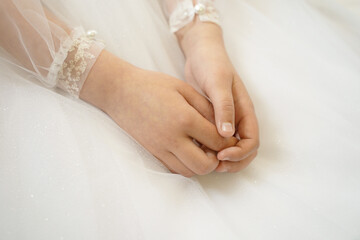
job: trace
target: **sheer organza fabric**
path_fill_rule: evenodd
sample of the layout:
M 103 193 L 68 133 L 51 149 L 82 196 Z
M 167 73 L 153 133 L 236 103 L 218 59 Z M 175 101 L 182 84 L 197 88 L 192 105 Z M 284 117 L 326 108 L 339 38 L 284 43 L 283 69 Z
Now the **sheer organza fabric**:
M 0 32 L 2 36 L 0 39 L 0 46 L 3 53 L 0 58 L 30 73 L 48 87 L 53 87 L 57 86 L 74 96 L 78 96 L 90 70 L 105 45 L 102 41 L 96 38 L 96 30 L 89 30 L 87 33 L 82 26 L 67 20 L 60 13 L 56 16 L 39 0 L 3 0 L 0 4 Z M 218 14 L 213 4 L 213 0 L 200 0 L 196 1 L 188 0 L 163 0 L 162 3 L 165 14 L 169 19 L 171 30 L 174 32 L 183 27 L 194 19 L 195 14 L 199 14 L 201 21 L 210 21 L 218 24 Z M 197 12 L 195 7 L 200 7 Z
M 58 86 L 74 96 L 78 96 L 84 82 L 89 72 L 97 57 L 105 46 L 101 42 L 86 36 L 83 28 L 65 24 L 65 21 L 56 17 L 38 0 L 5 0 L 0 2 L 0 31 L 2 36 L 0 39 L 0 45 L 4 54 L 0 55 L 2 59 L 26 71 L 42 82 L 45 86 L 50 87 Z
M 360 237 L 360 174 L 360 129 L 360 94 L 360 57 L 359 46 L 360 2 L 351 0 L 229 0 L 216 2 L 227 48 L 234 65 L 246 85 L 255 105 L 261 129 L 261 146 L 258 157 L 247 169 L 235 175 L 214 173 L 206 176 L 189 179 L 169 173 L 159 162 L 116 125 L 107 115 L 82 101 L 70 99 L 61 92 L 56 93 L 29 81 L 30 77 L 10 70 L 8 64 L 0 63 L 0 239 L 14 240 L 21 239 L 87 239 L 92 240 L 115 239 L 249 239 L 253 240 L 306 239 L 352 240 Z M 46 5 L 56 16 L 63 15 L 66 20 L 85 29 L 95 29 L 109 51 L 142 68 L 166 73 L 184 80 L 184 57 L 163 13 L 161 2 L 154 0 L 86 0 L 45 0 Z

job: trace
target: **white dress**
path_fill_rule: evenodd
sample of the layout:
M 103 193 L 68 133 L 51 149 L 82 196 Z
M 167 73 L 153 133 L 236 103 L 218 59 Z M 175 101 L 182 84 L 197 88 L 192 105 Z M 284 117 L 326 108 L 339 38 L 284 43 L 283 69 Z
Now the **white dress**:
M 255 104 L 261 132 L 261 144 L 259 155 L 249 167 L 237 174 L 213 174 L 189 179 L 169 173 L 155 158 L 129 137 L 104 113 L 80 100 L 75 100 L 37 84 L 27 75 L 14 73 L 4 61 L 0 67 L 0 239 L 8 240 L 19 239 L 88 239 L 339 239 L 360 239 L 360 0 L 228 0 L 216 2 L 221 15 L 221 22 L 228 51 Z M 87 29 L 96 29 L 110 52 L 140 67 L 163 72 L 183 79 L 184 58 L 175 37 L 170 31 L 160 3 L 155 0 L 62 0 L 47 0 L 48 5 L 72 21 L 78 21 Z

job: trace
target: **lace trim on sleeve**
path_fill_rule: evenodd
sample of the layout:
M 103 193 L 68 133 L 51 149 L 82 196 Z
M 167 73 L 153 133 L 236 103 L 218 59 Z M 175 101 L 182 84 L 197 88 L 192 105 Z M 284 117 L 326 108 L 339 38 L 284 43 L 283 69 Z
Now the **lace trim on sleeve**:
M 170 31 L 175 32 L 182 28 L 193 20 L 196 14 L 199 16 L 200 21 L 207 22 L 212 22 L 216 24 L 220 25 L 219 20 L 219 14 L 217 10 L 214 5 L 213 0 L 198 0 L 196 5 L 194 7 L 192 0 L 186 0 L 177 4 L 176 8 L 174 10 L 169 17 Z
M 103 50 L 104 46 L 102 42 L 95 39 L 96 31 L 89 31 L 86 35 L 82 29 L 75 29 L 68 40 L 64 42 L 56 56 L 49 72 L 49 78 L 56 78 L 57 86 L 67 92 L 74 97 L 78 97 L 85 80 L 92 67 L 101 51 Z

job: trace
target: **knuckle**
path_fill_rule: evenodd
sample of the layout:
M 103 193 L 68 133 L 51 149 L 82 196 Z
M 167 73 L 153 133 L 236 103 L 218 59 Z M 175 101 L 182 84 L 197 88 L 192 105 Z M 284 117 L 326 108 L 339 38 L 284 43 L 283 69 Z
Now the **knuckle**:
M 178 149 L 181 145 L 181 139 L 177 138 L 179 137 L 174 137 L 173 135 L 169 135 L 163 134 L 164 140 L 160 142 L 162 143 L 160 144 L 163 144 L 169 148 L 171 150 Z
M 219 138 L 215 140 L 213 145 L 213 150 L 217 151 L 218 152 L 226 148 L 230 147 L 235 146 L 238 141 L 235 137 L 228 138 L 224 138 L 220 137 Z
M 220 151 L 224 149 L 226 145 L 225 143 L 225 139 L 219 138 L 221 139 L 215 140 L 213 148 L 215 148 L 212 150 L 219 151 Z
M 196 170 L 195 173 L 199 175 L 205 175 L 210 173 L 218 166 L 218 162 L 216 161 L 211 161 L 207 160 L 207 161 L 199 165 Z
M 234 103 L 232 99 L 228 98 L 225 98 L 223 99 L 219 102 L 221 110 L 224 112 L 228 112 L 232 113 L 234 110 Z
M 220 66 L 222 67 L 218 67 L 216 71 L 214 72 L 214 76 L 218 79 L 232 79 L 232 70 L 231 72 L 227 66 Z
M 178 120 L 178 124 L 183 128 L 188 129 L 192 127 L 194 122 L 193 118 L 192 118 L 191 114 L 187 113 L 182 113 L 184 114 L 179 115 L 177 119 Z

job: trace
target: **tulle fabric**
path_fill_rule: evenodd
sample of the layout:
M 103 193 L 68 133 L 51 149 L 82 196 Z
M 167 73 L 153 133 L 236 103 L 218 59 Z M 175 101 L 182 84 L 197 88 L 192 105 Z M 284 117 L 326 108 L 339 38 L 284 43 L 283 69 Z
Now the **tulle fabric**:
M 188 179 L 170 173 L 153 157 L 134 141 L 103 113 L 79 100 L 73 100 L 27 81 L 29 77 L 15 74 L 3 63 L 0 68 L 0 238 L 7 239 L 356 239 L 360 237 L 360 208 L 359 145 L 360 99 L 359 94 L 360 62 L 358 26 L 360 5 L 352 1 L 309 1 L 230 0 L 216 2 L 221 14 L 225 40 L 231 57 L 254 101 L 261 128 L 261 147 L 258 158 L 245 170 L 238 174 L 216 174 Z M 81 24 L 86 29 L 97 29 L 99 38 L 105 41 L 108 49 L 122 58 L 143 68 L 164 72 L 183 79 L 184 59 L 175 37 L 170 33 L 167 20 L 162 11 L 162 3 L 154 0 L 108 1 L 100 3 L 94 0 L 84 1 L 78 0 L 50 1 L 44 1 L 55 14 L 62 14 L 68 21 Z
M 82 26 L 77 26 L 77 21 L 68 21 L 61 13 L 54 16 L 54 11 L 49 11 L 48 6 L 39 0 L 4 0 L 0 2 L 0 33 L 2 36 L 0 39 L 0 58 L 33 75 L 35 79 L 39 80 L 46 86 L 52 88 L 56 86 L 64 90 L 74 96 L 78 97 L 88 74 L 104 46 L 103 41 L 96 41 L 95 36 L 87 36 Z M 171 30 L 174 32 L 183 27 L 194 19 L 196 12 L 194 9 L 194 4 L 192 0 L 162 0 L 164 13 L 169 19 Z M 210 21 L 218 23 L 218 15 L 213 5 L 213 0 L 198 0 L 197 2 L 204 7 L 204 11 L 199 15 L 201 21 Z M 91 33 L 96 33 L 96 30 L 90 30 Z M 184 13 L 187 15 L 183 18 Z
M 0 39 L 0 58 L 23 70 L 28 73 L 48 87 L 53 88 L 57 86 L 74 96 L 78 96 L 86 78 L 101 51 L 104 47 L 103 43 L 94 39 L 94 36 L 90 37 L 86 36 L 84 29 L 71 22 L 65 24 L 65 19 L 61 16 L 54 16 L 40 0 L 4 0 L 0 2 L 0 34 L 2 35 Z

